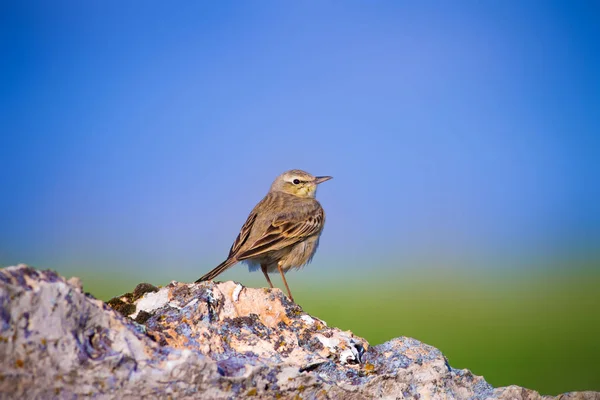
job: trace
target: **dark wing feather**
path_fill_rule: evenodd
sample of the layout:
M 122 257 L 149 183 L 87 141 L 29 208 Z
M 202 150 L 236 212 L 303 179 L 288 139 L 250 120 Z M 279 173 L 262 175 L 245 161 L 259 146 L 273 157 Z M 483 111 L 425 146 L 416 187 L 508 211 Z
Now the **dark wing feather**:
M 256 220 L 257 214 L 254 212 L 252 212 L 247 219 L 246 223 L 242 227 L 239 233 L 230 250 L 228 258 L 230 258 L 235 255 L 247 240 L 255 220 Z
M 264 235 L 254 242 L 249 249 L 237 255 L 238 260 L 242 260 L 259 256 L 268 252 L 282 249 L 286 247 L 297 243 L 309 237 L 319 233 L 322 229 L 324 222 L 324 214 L 323 209 L 319 207 L 318 209 L 305 214 L 296 215 L 290 214 L 281 215 L 275 219 L 267 229 Z

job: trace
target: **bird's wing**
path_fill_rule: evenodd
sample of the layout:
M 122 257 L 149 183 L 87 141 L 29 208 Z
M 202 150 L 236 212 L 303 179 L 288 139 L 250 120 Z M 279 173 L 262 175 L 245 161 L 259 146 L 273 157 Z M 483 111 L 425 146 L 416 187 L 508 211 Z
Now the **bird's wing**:
M 242 227 L 230 250 L 228 258 L 230 258 L 235 255 L 247 240 L 255 220 L 258 214 L 253 211 L 248 217 L 246 221 Z
M 317 208 L 303 213 L 288 213 L 282 214 L 275 218 L 260 238 L 253 243 L 251 247 L 237 255 L 237 260 L 242 260 L 259 256 L 268 252 L 281 249 L 299 242 L 306 238 L 319 233 L 322 229 L 325 217 L 322 207 Z

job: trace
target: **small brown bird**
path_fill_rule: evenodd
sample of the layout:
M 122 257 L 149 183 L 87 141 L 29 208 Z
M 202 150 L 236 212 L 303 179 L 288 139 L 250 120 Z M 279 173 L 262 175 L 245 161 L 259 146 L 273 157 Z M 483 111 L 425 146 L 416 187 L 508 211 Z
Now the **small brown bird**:
M 267 195 L 254 207 L 233 244 L 226 260 L 195 282 L 211 280 L 238 262 L 242 261 L 248 264 L 250 271 L 257 270 L 259 266 L 271 288 L 274 287 L 267 273 L 278 271 L 281 275 L 290 299 L 294 301 L 284 274 L 292 268 L 298 268 L 310 262 L 317 249 L 320 235 L 325 224 L 325 214 L 320 204 L 315 198 L 317 185 L 333 178 L 329 176 L 316 177 L 302 170 L 290 170 L 277 177 L 273 183 Z

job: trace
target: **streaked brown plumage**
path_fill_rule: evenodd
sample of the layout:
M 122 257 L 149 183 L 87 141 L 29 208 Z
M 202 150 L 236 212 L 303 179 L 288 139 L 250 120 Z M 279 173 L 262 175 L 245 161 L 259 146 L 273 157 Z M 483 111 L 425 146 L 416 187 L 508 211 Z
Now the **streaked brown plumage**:
M 260 267 L 271 288 L 273 287 L 268 272 L 280 271 L 290 299 L 294 301 L 285 277 L 285 272 L 292 268 L 298 268 L 310 262 L 318 246 L 319 238 L 325 222 L 325 214 L 320 204 L 315 198 L 317 185 L 330 179 L 329 176 L 317 177 L 300 170 L 292 170 L 284 173 L 275 179 L 268 194 L 254 207 L 233 244 L 226 260 L 195 282 L 211 280 L 238 262 L 245 261 L 252 271 Z

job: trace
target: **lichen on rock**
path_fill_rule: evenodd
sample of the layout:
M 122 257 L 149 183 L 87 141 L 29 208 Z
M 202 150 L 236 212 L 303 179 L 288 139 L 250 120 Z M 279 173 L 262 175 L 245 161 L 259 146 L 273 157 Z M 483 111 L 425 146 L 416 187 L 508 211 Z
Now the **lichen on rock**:
M 327 326 L 325 322 L 307 314 L 277 289 L 252 289 L 233 282 L 172 283 L 162 288 L 140 283 L 133 292 L 112 299 L 106 304 L 84 293 L 76 281 L 68 281 L 51 271 L 41 271 L 23 265 L 0 270 L 0 398 L 70 398 L 81 396 L 122 399 L 153 398 L 191 398 L 224 399 L 248 396 L 254 398 L 335 398 L 356 399 L 375 398 L 542 399 L 537 392 L 518 387 L 494 388 L 482 378 L 464 370 L 452 369 L 440 350 L 410 338 L 400 337 L 375 347 L 351 332 Z M 563 395 L 562 399 L 600 399 L 600 393 L 582 392 Z

